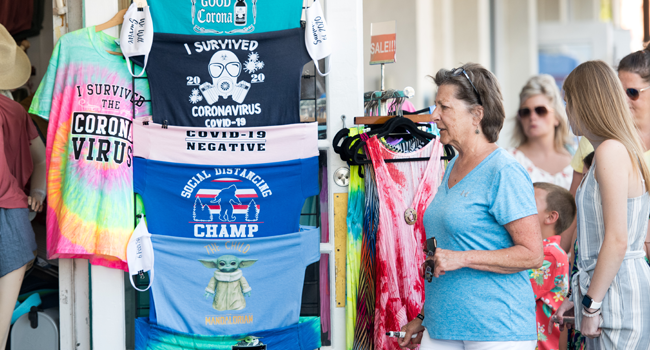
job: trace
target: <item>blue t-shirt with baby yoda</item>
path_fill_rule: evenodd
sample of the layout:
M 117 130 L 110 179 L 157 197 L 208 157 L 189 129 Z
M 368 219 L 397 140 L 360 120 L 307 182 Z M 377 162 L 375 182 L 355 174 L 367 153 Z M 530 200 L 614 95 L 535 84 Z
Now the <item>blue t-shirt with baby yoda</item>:
M 296 324 L 299 319 L 302 291 L 306 266 L 320 260 L 320 232 L 318 228 L 306 227 L 300 232 L 280 236 L 259 238 L 209 239 L 182 238 L 160 235 L 151 235 L 154 251 L 154 267 L 155 277 L 151 286 L 153 304 L 150 312 L 157 320 L 157 324 L 182 332 L 203 335 L 234 335 L 278 328 Z

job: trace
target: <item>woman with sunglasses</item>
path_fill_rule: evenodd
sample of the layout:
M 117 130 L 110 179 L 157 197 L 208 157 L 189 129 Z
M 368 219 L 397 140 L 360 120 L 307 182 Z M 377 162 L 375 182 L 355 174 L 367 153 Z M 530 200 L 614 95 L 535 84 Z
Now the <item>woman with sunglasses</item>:
M 571 155 L 567 149 L 570 142 L 566 114 L 561 100 L 561 96 L 554 79 L 549 75 L 544 74 L 530 78 L 520 93 L 520 107 L 517 115 L 513 138 L 516 147 L 509 150 L 514 157 L 527 171 L 533 183 L 538 182 L 546 182 L 555 184 L 568 190 L 571 184 L 573 173 L 571 165 Z
M 650 302 L 647 297 L 650 293 L 650 269 L 644 260 L 643 244 L 645 240 L 650 212 L 650 171 L 643 156 L 644 147 L 635 126 L 622 85 L 611 68 L 603 61 L 588 61 L 577 67 L 567 78 L 564 85 L 568 116 L 574 133 L 586 137 L 595 149 L 594 158 L 576 193 L 576 202 L 578 213 L 577 241 L 578 251 L 576 258 L 578 272 L 572 279 L 572 296 L 563 302 L 556 314 L 561 325 L 566 311 L 574 309 L 575 325 L 586 338 L 586 349 L 650 349 Z
M 511 349 L 534 350 L 537 342 L 535 301 L 527 270 L 540 267 L 544 259 L 541 235 L 532 183 L 525 169 L 505 150 L 495 145 L 506 117 L 500 88 L 495 76 L 481 65 L 469 63 L 452 70 L 441 69 L 433 79 L 438 87 L 435 110 L 432 117 L 440 131 L 440 139 L 443 144 L 451 144 L 458 152 L 458 156 L 449 162 L 442 183 L 422 219 L 428 240 L 435 236 L 437 242 L 435 253 L 427 257 L 434 265 L 432 282 L 425 281 L 425 302 L 419 315 L 402 328 L 406 335 L 398 340 L 401 347 L 413 348 L 419 343 L 422 350 L 439 349 Z M 421 273 L 426 274 L 426 262 Z

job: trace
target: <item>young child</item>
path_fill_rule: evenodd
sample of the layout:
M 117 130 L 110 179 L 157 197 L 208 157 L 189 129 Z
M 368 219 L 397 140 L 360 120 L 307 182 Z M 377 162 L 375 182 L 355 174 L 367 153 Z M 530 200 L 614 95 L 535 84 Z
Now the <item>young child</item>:
M 569 266 L 567 254 L 560 246 L 560 234 L 570 226 L 576 214 L 576 207 L 574 199 L 569 191 L 551 183 L 538 182 L 534 183 L 536 203 L 543 241 L 545 258 L 541 268 L 528 270 L 536 300 L 536 311 L 538 335 L 537 349 L 542 350 L 559 349 L 560 331 L 557 325 L 553 324 L 553 331 L 549 332 L 549 320 L 552 314 L 559 308 L 568 292 L 568 280 Z

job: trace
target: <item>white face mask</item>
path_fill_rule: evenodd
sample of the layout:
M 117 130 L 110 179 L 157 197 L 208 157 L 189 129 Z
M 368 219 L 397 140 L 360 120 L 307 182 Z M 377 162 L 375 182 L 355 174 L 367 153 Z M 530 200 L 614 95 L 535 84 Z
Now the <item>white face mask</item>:
M 315 0 L 311 7 L 305 10 L 306 17 L 305 40 L 306 48 L 314 62 L 315 65 L 318 72 L 321 76 L 325 76 L 329 74 L 329 71 L 323 74 L 319 70 L 318 60 L 330 56 L 331 50 L 328 34 L 328 27 L 322 12 L 322 9 L 319 0 Z
M 131 237 L 127 246 L 127 262 L 129 270 L 131 284 L 137 291 L 147 291 L 151 286 L 154 279 L 154 254 L 151 240 L 151 236 L 143 219 L 141 219 Z M 144 289 L 138 289 L 133 282 L 133 276 L 137 276 L 144 272 L 149 272 L 149 285 Z
M 148 6 L 139 9 L 134 1 L 125 14 L 120 36 L 120 45 L 123 55 L 125 56 L 128 68 L 131 75 L 138 77 L 142 76 L 147 63 L 149 53 L 151 49 L 153 41 L 153 24 Z M 143 69 L 139 75 L 134 75 L 129 58 L 135 56 L 145 56 Z

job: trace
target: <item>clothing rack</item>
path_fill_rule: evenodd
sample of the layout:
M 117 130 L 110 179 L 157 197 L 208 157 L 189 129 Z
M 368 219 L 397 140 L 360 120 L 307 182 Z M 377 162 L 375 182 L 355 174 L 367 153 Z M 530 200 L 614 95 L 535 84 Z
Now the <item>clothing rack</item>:
M 414 90 L 408 87 L 403 90 L 371 91 L 364 93 L 364 104 L 373 101 L 378 101 L 378 110 L 383 112 L 383 108 L 388 106 L 387 100 L 399 98 L 409 98 L 414 95 Z M 396 115 L 402 116 L 411 120 L 416 123 L 431 123 L 431 114 L 416 114 L 428 111 L 428 108 L 423 109 L 414 113 L 403 112 L 395 107 L 396 111 Z M 395 116 L 387 116 L 379 115 L 377 116 L 372 116 L 354 117 L 354 125 L 370 125 L 383 124 Z

